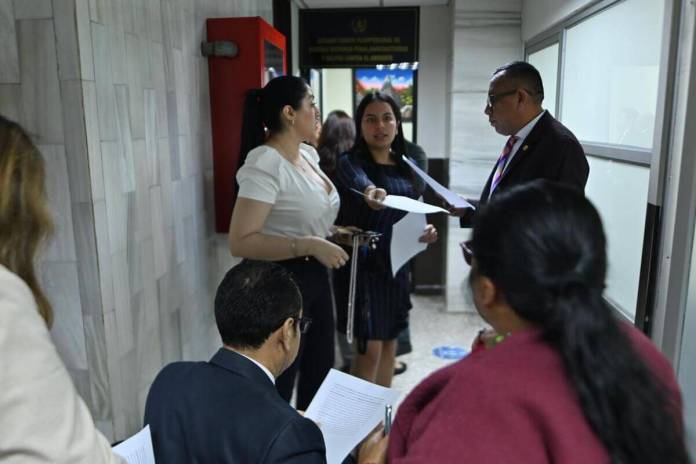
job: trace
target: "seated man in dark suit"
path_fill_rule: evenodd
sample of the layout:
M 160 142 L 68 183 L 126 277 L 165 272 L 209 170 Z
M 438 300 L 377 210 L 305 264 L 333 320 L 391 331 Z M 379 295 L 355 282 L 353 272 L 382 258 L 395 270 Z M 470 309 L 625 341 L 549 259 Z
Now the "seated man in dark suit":
M 502 66 L 495 71 L 490 81 L 485 113 L 491 125 L 498 133 L 509 137 L 484 187 L 479 201 L 469 200 L 473 205 L 482 206 L 495 194 L 511 187 L 537 179 L 545 179 L 564 184 L 584 192 L 589 173 L 589 166 L 582 147 L 572 132 L 542 108 L 544 93 L 542 79 L 537 69 L 529 63 L 517 61 Z M 461 227 L 470 227 L 475 213 L 472 209 L 450 209 L 453 214 L 461 217 Z
M 323 436 L 316 424 L 300 415 L 279 395 L 274 385 L 275 380 L 294 360 L 298 352 L 300 333 L 307 329 L 310 320 L 302 317 L 302 298 L 296 284 L 283 268 L 273 263 L 245 261 L 229 271 L 218 288 L 215 303 L 216 322 L 224 345 L 208 362 L 176 362 L 165 367 L 157 376 L 148 395 L 145 412 L 145 423 L 150 425 L 157 462 L 166 464 L 259 463 L 326 463 Z

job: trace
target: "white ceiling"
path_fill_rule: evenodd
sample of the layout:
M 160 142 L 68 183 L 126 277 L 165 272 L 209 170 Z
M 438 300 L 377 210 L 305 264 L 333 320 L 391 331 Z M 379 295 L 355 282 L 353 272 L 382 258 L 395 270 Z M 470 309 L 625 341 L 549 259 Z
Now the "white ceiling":
M 302 8 L 352 8 L 375 7 L 417 6 L 447 5 L 450 0 L 294 0 Z

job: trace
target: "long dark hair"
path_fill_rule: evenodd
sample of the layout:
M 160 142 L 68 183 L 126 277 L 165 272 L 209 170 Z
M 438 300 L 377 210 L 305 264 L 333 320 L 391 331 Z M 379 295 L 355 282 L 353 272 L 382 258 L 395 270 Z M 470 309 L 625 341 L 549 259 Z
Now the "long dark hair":
M 477 216 L 473 229 L 472 251 L 476 261 L 473 272 L 488 277 L 501 291 L 511 308 L 522 318 L 540 327 L 545 341 L 559 353 L 570 381 L 575 387 L 584 416 L 614 463 L 648 464 L 689 462 L 681 428 L 681 412 L 663 384 L 639 356 L 603 298 L 607 259 L 605 250 L 606 242 L 600 218 L 595 208 L 579 191 L 544 181 L 536 181 L 498 194 Z
M 318 153 L 320 157 L 320 168 L 331 177 L 335 171 L 338 156 L 348 151 L 354 145 L 356 131 L 353 119 L 345 112 L 341 110 L 336 110 L 329 113 L 323 125 L 318 144 Z
M 386 102 L 391 108 L 397 122 L 397 133 L 391 145 L 390 153 L 390 157 L 394 162 L 399 170 L 406 178 L 410 180 L 416 190 L 420 192 L 424 189 L 424 184 L 406 164 L 401 157 L 406 153 L 406 148 L 402 125 L 402 116 L 399 107 L 395 101 L 390 95 L 376 91 L 368 93 L 363 97 L 357 108 L 354 116 L 356 133 L 355 143 L 350 151 L 360 158 L 364 161 L 374 162 L 366 142 L 362 134 L 361 124 L 365 112 L 368 105 L 375 102 Z
M 266 129 L 270 136 L 283 130 L 283 124 L 281 114 L 284 107 L 288 105 L 294 109 L 299 110 L 308 91 L 308 84 L 303 79 L 293 76 L 280 76 L 271 80 L 261 89 L 252 89 L 247 92 L 244 103 L 240 150 L 239 167 L 243 164 L 249 151 L 264 143 L 266 139 Z

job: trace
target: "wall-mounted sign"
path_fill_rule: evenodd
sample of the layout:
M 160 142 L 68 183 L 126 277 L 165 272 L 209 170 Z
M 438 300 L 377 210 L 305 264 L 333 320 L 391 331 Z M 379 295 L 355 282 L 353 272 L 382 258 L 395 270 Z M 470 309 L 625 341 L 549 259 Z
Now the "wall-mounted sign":
M 304 68 L 336 68 L 373 67 L 378 64 L 410 62 L 418 61 L 419 9 L 416 7 L 406 8 L 331 9 L 303 9 L 299 11 L 300 51 L 300 66 Z

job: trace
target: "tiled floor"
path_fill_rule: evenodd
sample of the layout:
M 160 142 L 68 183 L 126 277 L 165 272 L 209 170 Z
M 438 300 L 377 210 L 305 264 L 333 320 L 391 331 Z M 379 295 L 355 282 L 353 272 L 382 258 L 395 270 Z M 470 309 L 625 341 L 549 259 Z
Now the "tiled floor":
M 412 295 L 413 308 L 410 314 L 411 341 L 413 346 L 413 351 L 398 358 L 409 366 L 406 372 L 394 378 L 393 387 L 402 393 L 401 400 L 419 383 L 432 372 L 451 363 L 453 361 L 439 358 L 433 354 L 433 348 L 445 345 L 459 346 L 469 350 L 472 341 L 480 328 L 484 327 L 485 323 L 478 315 L 471 312 L 459 313 L 451 313 L 445 312 L 445 301 L 444 297 Z

